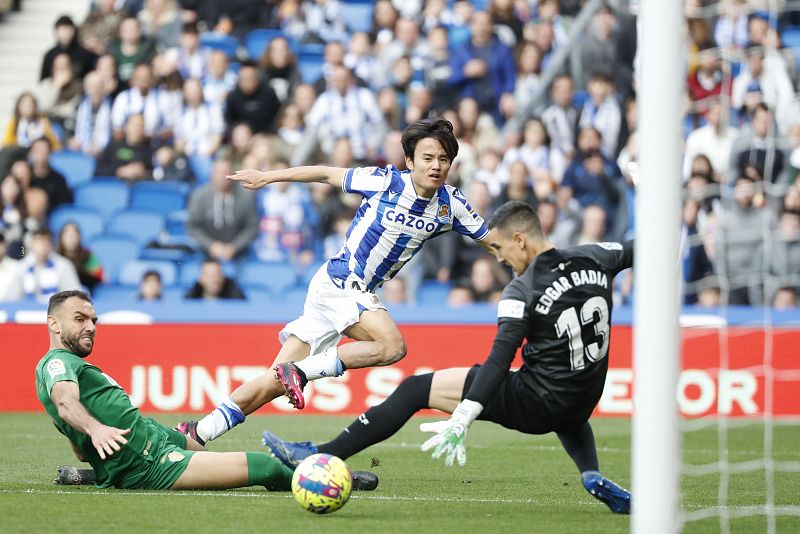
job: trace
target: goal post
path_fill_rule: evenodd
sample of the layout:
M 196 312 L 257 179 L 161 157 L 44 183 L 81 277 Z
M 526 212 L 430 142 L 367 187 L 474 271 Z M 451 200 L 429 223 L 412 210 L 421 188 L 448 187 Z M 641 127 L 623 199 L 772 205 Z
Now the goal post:
M 632 448 L 632 487 L 633 503 L 631 524 L 633 534 L 672 534 L 680 530 L 680 434 L 676 390 L 680 361 L 679 349 L 680 337 L 678 320 L 680 303 L 679 264 L 682 147 L 681 142 L 684 49 L 682 35 L 683 1 L 642 0 L 640 7 L 640 60 L 637 70 L 641 177 L 638 181 L 636 196 L 635 282 L 633 335 L 634 397 Z

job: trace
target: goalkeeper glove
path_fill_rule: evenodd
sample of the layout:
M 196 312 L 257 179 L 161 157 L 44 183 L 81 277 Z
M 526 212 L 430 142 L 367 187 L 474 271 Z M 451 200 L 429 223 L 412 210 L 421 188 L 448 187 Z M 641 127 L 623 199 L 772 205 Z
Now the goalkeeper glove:
M 437 460 L 444 455 L 446 466 L 452 466 L 455 459 L 461 467 L 466 464 L 466 450 L 464 444 L 469 426 L 480 414 L 484 407 L 480 403 L 464 399 L 456 408 L 449 420 L 430 423 L 424 423 L 420 425 L 420 430 L 424 432 L 433 432 L 437 434 L 427 440 L 421 447 L 421 451 L 427 451 L 433 448 L 432 458 Z

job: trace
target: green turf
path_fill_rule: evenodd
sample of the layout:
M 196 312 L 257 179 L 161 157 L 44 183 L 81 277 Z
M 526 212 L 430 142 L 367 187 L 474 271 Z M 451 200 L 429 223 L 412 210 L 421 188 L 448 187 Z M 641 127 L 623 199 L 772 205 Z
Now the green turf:
M 57 464 L 76 463 L 64 438 L 57 434 L 45 415 L 0 414 L 0 452 L 0 532 L 120 531 L 253 532 L 343 532 L 359 534 L 397 532 L 429 533 L 516 532 L 616 533 L 629 531 L 629 518 L 614 515 L 584 491 L 575 468 L 554 436 L 531 437 L 479 422 L 472 427 L 468 440 L 468 464 L 463 468 L 446 468 L 417 449 L 423 438 L 413 421 L 390 440 L 349 459 L 351 469 L 371 469 L 379 475 L 382 484 L 376 492 L 356 494 L 342 510 L 329 516 L 316 516 L 302 510 L 287 494 L 273 494 L 257 489 L 211 492 L 146 492 L 54 487 L 51 483 Z M 280 417 L 251 417 L 247 423 L 213 444 L 213 450 L 260 450 L 260 432 L 267 428 L 286 438 L 320 440 L 334 436 L 351 419 L 330 417 L 284 416 Z M 630 422 L 606 419 L 593 421 L 602 469 L 624 486 L 630 483 Z M 731 476 L 728 504 L 735 510 L 765 502 L 764 470 Z M 763 427 L 750 425 L 729 430 L 730 461 L 743 461 L 763 457 Z M 718 475 L 710 475 L 683 479 L 684 506 L 690 511 L 717 504 Z M 698 464 L 717 461 L 717 430 L 713 428 L 684 434 L 684 462 Z M 782 425 L 775 430 L 774 458 L 783 461 L 799 462 L 800 427 Z M 778 473 L 775 479 L 776 506 L 800 504 L 799 475 Z M 767 528 L 764 517 L 748 517 L 731 520 L 731 532 L 762 532 Z M 714 518 L 688 524 L 684 532 L 720 532 L 719 521 Z M 800 532 L 800 517 L 778 517 L 778 532 Z M 157 418 L 166 423 L 175 423 L 177 417 Z

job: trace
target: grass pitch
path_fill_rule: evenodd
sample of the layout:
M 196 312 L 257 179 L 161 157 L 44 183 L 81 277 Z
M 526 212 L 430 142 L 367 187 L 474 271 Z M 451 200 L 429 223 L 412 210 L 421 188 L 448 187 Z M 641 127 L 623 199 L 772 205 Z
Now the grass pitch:
M 371 469 L 381 477 L 377 492 L 355 493 L 344 509 L 327 516 L 316 516 L 301 509 L 288 493 L 271 493 L 255 488 L 231 491 L 191 492 L 100 490 L 89 487 L 52 486 L 56 466 L 66 463 L 78 465 L 64 438 L 57 433 L 45 414 L 1 414 L 0 419 L 0 532 L 150 531 L 225 532 L 427 533 L 514 532 L 615 533 L 629 531 L 629 517 L 614 515 L 584 491 L 575 468 L 553 434 L 534 438 L 479 421 L 471 428 L 467 443 L 468 463 L 464 468 L 447 468 L 417 449 L 425 437 L 416 428 L 423 419 L 414 419 L 394 437 L 348 460 L 352 469 Z M 351 418 L 298 416 L 254 417 L 212 445 L 211 450 L 262 450 L 259 432 L 268 428 L 285 438 L 324 441 L 337 434 Z M 627 487 L 630 482 L 630 423 L 625 420 L 593 420 L 601 467 L 607 475 Z M 766 487 L 764 470 L 731 475 L 728 504 L 732 512 L 765 503 Z M 737 462 L 763 458 L 763 426 L 754 424 L 729 429 L 729 461 Z M 684 507 L 690 511 L 717 505 L 719 475 L 683 478 Z M 718 460 L 716 428 L 684 433 L 684 463 L 703 464 Z M 774 458 L 779 461 L 800 462 L 800 426 L 782 425 L 775 427 Z M 775 506 L 800 505 L 800 475 L 794 473 L 775 474 Z M 764 532 L 767 526 L 764 516 L 731 519 L 732 532 Z M 719 520 L 713 518 L 687 524 L 683 532 L 720 532 Z M 800 517 L 778 517 L 777 532 L 800 532 Z M 179 417 L 157 417 L 166 424 L 175 424 Z

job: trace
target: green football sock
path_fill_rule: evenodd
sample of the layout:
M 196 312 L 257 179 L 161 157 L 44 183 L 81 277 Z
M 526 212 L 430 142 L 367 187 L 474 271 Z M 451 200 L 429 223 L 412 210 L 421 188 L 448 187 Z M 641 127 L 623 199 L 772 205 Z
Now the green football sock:
M 289 491 L 291 488 L 291 482 L 293 471 L 279 462 L 279 461 L 264 453 L 256 452 L 245 452 L 246 456 L 248 468 L 248 485 L 252 486 L 257 485 L 261 485 L 270 491 Z

